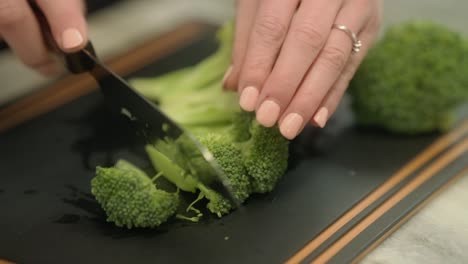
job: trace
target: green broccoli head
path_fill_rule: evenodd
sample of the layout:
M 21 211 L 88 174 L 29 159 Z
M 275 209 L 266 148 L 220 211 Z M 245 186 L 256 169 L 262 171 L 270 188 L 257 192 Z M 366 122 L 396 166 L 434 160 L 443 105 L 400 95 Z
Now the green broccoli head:
M 251 137 L 249 140 L 243 143 L 244 153 L 244 165 L 248 173 L 252 180 L 251 184 L 254 192 L 261 193 L 271 192 L 274 188 L 287 169 L 289 153 L 289 141 L 283 137 L 277 127 L 269 128 L 263 127 L 254 120 L 250 129 Z
M 203 195 L 209 201 L 206 206 L 208 210 L 219 217 L 221 217 L 229 213 L 233 208 L 229 200 L 228 200 L 220 194 L 217 192 L 207 187 L 201 183 L 198 186 L 198 187 L 200 191 Z
M 231 137 L 234 142 L 243 142 L 248 140 L 251 138 L 250 129 L 251 125 L 252 127 L 252 123 L 255 118 L 255 113 L 253 112 L 248 112 L 241 110 L 239 110 L 233 114 L 231 118 L 231 124 L 229 130 L 228 128 L 228 133 Z
M 96 175 L 91 182 L 91 192 L 108 216 L 107 221 L 115 223 L 118 227 L 136 228 L 151 228 L 156 227 L 165 222 L 176 213 L 179 202 L 178 194 L 170 193 L 157 189 L 150 178 L 136 170 L 119 168 L 115 167 L 107 168 L 97 167 L 96 171 Z
M 409 22 L 404 24 L 395 26 L 389 29 L 380 41 L 372 48 L 351 82 L 349 90 L 353 98 L 352 106 L 358 122 L 364 125 L 379 126 L 393 132 L 412 134 L 445 130 L 451 127 L 454 121 L 453 111 L 458 105 L 467 100 L 468 96 L 468 46 L 466 41 L 460 34 L 453 32 L 446 28 L 429 22 Z
M 249 196 L 251 192 L 251 186 L 249 177 L 246 169 L 243 164 L 243 157 L 240 149 L 231 139 L 228 134 L 215 134 L 211 133 L 200 138 L 200 142 L 206 146 L 207 148 L 213 155 L 219 165 L 224 172 L 230 183 L 234 195 L 240 202 L 244 202 Z

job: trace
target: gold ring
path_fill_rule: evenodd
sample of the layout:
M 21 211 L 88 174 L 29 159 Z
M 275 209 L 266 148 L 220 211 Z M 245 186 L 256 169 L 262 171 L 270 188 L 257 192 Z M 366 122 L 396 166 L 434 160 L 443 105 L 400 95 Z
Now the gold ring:
M 347 27 L 343 25 L 334 24 L 333 27 L 333 28 L 341 30 L 345 32 L 351 38 L 353 42 L 353 46 L 352 49 L 353 53 L 358 53 L 360 50 L 362 46 L 362 42 L 358 39 L 356 34 Z

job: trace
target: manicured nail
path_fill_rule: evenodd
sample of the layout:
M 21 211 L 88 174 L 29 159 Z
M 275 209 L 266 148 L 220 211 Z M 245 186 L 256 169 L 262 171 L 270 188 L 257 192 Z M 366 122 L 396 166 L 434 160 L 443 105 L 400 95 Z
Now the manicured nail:
M 256 117 L 258 122 L 262 125 L 266 127 L 270 127 L 274 126 L 279 116 L 280 112 L 280 107 L 278 104 L 271 100 L 267 100 L 262 103 L 257 112 Z
M 324 107 L 323 107 L 319 109 L 319 110 L 316 114 L 313 119 L 317 124 L 318 125 L 322 128 L 324 127 L 328 119 L 328 109 Z
M 225 73 L 222 81 L 222 85 L 224 89 L 228 88 L 226 86 L 226 82 L 229 77 L 230 77 L 232 70 L 232 66 L 229 66 L 229 67 Z
M 259 95 L 259 90 L 254 87 L 250 86 L 245 88 L 244 89 L 241 93 L 240 100 L 240 106 L 246 111 L 251 112 L 255 110 L 255 108 Z
M 289 113 L 284 119 L 280 126 L 280 131 L 282 135 L 288 139 L 292 140 L 293 139 L 298 135 L 299 131 L 303 125 L 304 121 L 303 117 L 300 115 L 296 113 Z
M 69 50 L 74 49 L 82 45 L 84 40 L 81 34 L 77 29 L 73 28 L 70 28 L 65 30 L 62 34 L 62 42 L 63 48 Z

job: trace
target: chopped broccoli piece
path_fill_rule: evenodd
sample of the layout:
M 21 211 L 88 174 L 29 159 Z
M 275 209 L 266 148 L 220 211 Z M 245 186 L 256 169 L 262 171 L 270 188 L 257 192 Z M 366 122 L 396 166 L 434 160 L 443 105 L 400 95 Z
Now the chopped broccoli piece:
M 198 187 L 200 191 L 204 196 L 206 198 L 209 200 L 207 207 L 210 211 L 220 217 L 227 214 L 231 211 L 233 207 L 227 199 L 217 192 L 211 189 L 200 183 L 197 187 Z
M 146 227 L 151 228 L 156 227 L 165 222 L 176 213 L 179 202 L 178 194 L 174 193 L 169 193 L 162 190 L 158 190 L 150 178 L 144 172 L 127 162 L 120 162 L 115 167 L 107 168 L 97 167 L 96 171 L 96 175 L 91 182 L 91 191 L 108 216 L 107 221 L 113 222 L 120 227 L 126 227 L 130 229 L 134 227 Z
M 163 173 L 164 177 L 170 181 L 179 188 L 185 191 L 194 192 L 198 190 L 204 195 L 202 196 L 209 200 L 207 207 L 211 212 L 220 216 L 227 214 L 232 208 L 230 202 L 216 191 L 212 190 L 182 169 L 154 147 L 150 145 L 147 145 L 146 150 L 154 166 Z
M 232 121 L 232 123 L 230 128 L 228 132 L 234 142 L 243 142 L 248 140 L 251 138 L 250 129 L 255 118 L 255 114 L 252 112 L 248 112 L 241 110 L 233 114 Z
M 252 179 L 252 187 L 254 192 L 261 193 L 271 192 L 287 169 L 289 153 L 289 141 L 282 136 L 277 127 L 271 128 L 266 128 L 253 121 L 250 128 L 251 138 L 247 141 L 243 143 L 244 153 L 244 164 L 248 173 Z
M 151 145 L 146 145 L 146 151 L 155 169 L 163 173 L 164 177 L 175 185 L 182 190 L 188 192 L 196 193 L 198 181 L 187 173 L 165 155 L 158 151 L 155 147 Z
M 349 90 L 353 100 L 352 106 L 358 122 L 363 125 L 378 126 L 395 133 L 414 134 L 448 130 L 453 124 L 455 119 L 454 112 L 457 106 L 468 100 L 468 42 L 458 33 L 454 32 L 443 26 L 428 22 L 416 22 L 413 21 L 391 27 L 377 44 L 370 51 L 351 82 Z
M 213 155 L 224 172 L 230 183 L 235 196 L 240 202 L 244 202 L 249 196 L 251 192 L 251 186 L 250 179 L 244 166 L 243 156 L 239 147 L 235 143 L 231 141 L 227 135 L 223 134 L 208 134 L 200 139 L 201 143 L 204 144 Z

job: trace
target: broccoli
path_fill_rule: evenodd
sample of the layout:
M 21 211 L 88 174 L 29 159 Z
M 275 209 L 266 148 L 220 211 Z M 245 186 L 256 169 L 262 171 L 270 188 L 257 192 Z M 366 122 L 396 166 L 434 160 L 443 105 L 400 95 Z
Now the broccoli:
M 216 134 L 212 133 L 200 138 L 201 143 L 204 144 L 213 155 L 224 172 L 230 183 L 235 196 L 240 202 L 244 202 L 249 196 L 251 192 L 251 181 L 244 164 L 244 159 L 241 150 L 235 143 L 230 140 L 226 134 Z
M 262 193 L 271 192 L 274 188 L 281 177 L 287 169 L 289 153 L 289 141 L 284 138 L 277 127 L 271 128 L 266 128 L 253 121 L 250 130 L 251 136 L 249 140 L 243 143 L 244 155 L 244 165 L 248 173 L 252 179 L 252 184 L 253 192 Z
M 206 207 L 213 213 L 220 217 L 228 213 L 232 208 L 232 207 L 228 200 L 213 190 L 207 187 L 201 182 L 186 172 L 162 153 L 158 151 L 153 145 L 147 145 L 146 148 L 147 153 L 154 167 L 162 173 L 165 178 L 182 190 L 189 192 L 194 192 L 198 189 L 201 193 L 201 198 L 207 198 L 209 202 Z
M 396 133 L 413 134 L 441 131 L 445 131 L 451 127 L 456 119 L 454 113 L 456 108 L 468 99 L 468 43 L 461 35 L 442 26 L 430 22 L 412 21 L 391 27 L 379 42 L 372 48 L 351 82 L 349 89 L 352 100 L 352 107 L 358 123 L 364 125 L 377 126 Z
M 253 113 L 242 111 L 239 106 L 237 94 L 223 91 L 221 86 L 222 74 L 229 63 L 232 46 L 232 24 L 228 24 L 217 34 L 220 45 L 219 50 L 199 64 L 190 67 L 190 72 L 185 75 L 171 74 L 176 77 L 169 86 L 166 76 L 147 79 L 137 79 L 132 82 L 142 94 L 158 103 L 160 108 L 172 118 L 193 134 L 210 150 L 230 181 L 235 195 L 240 201 L 244 201 L 253 192 L 262 193 L 271 192 L 287 168 L 289 141 L 282 137 L 277 127 L 271 128 L 265 128 L 258 124 Z M 202 171 L 204 166 L 196 166 L 196 160 L 203 158 L 195 156 L 188 148 L 192 145 L 183 143 L 184 138 L 180 138 L 175 142 L 160 141 L 155 144 L 156 149 L 176 162 L 185 172 L 190 174 L 195 178 L 208 178 L 213 177 Z M 206 79 L 194 81 L 195 77 L 201 78 L 206 75 L 216 75 L 217 79 L 209 83 Z M 186 68 L 178 71 L 185 72 Z M 188 156 L 190 161 L 185 160 Z
M 231 123 L 232 116 L 238 109 L 238 105 L 235 93 L 230 93 L 222 91 L 222 79 L 225 71 L 230 65 L 234 27 L 232 21 L 221 28 L 217 34 L 217 39 L 220 45 L 217 51 L 210 56 L 193 66 L 187 67 L 162 76 L 151 78 L 136 78 L 129 81 L 133 87 L 147 98 L 157 103 L 158 105 L 166 114 L 192 132 L 196 134 L 199 127 L 204 131 L 209 128 L 215 131 L 217 127 L 223 127 Z
M 170 193 L 162 190 L 158 190 L 152 180 L 142 171 L 135 166 L 126 161 L 121 160 L 117 162 L 115 166 L 110 168 L 97 167 L 96 171 L 96 175 L 91 182 L 91 192 L 108 216 L 107 221 L 114 222 L 116 226 L 129 228 L 136 227 L 156 227 L 165 222 L 176 213 L 179 203 L 178 193 Z
M 176 139 L 156 139 L 145 147 L 147 155 L 157 173 L 177 188 L 177 192 L 171 193 L 154 184 L 146 174 L 128 162 L 119 162 L 112 168 L 97 168 L 95 177 L 92 181 L 92 192 L 108 216 L 108 220 L 119 226 L 136 227 L 156 227 L 174 215 L 179 219 L 197 222 L 203 213 L 195 207 L 200 200 L 205 200 L 207 210 L 220 218 L 235 209 L 229 199 L 209 187 L 209 183 L 217 180 L 211 169 L 201 160 L 205 158 L 186 140 L 196 139 L 212 153 L 214 158 L 227 177 L 235 197 L 241 202 L 245 202 L 252 193 L 264 193 L 272 191 L 287 169 L 289 141 L 280 135 L 278 127 L 266 128 L 258 124 L 253 114 L 241 111 L 236 93 L 222 91 L 222 79 L 224 72 L 229 65 L 232 46 L 233 24 L 229 23 L 218 32 L 219 48 L 215 53 L 198 64 L 154 78 L 141 78 L 130 81 L 142 95 L 157 103 L 159 108 L 181 125 L 188 132 Z M 190 204 L 184 211 L 195 213 L 195 217 L 177 214 L 183 204 Z M 183 192 L 199 195 L 194 201 L 185 201 L 193 196 L 182 196 Z M 142 207 L 142 201 L 152 200 L 148 207 Z

